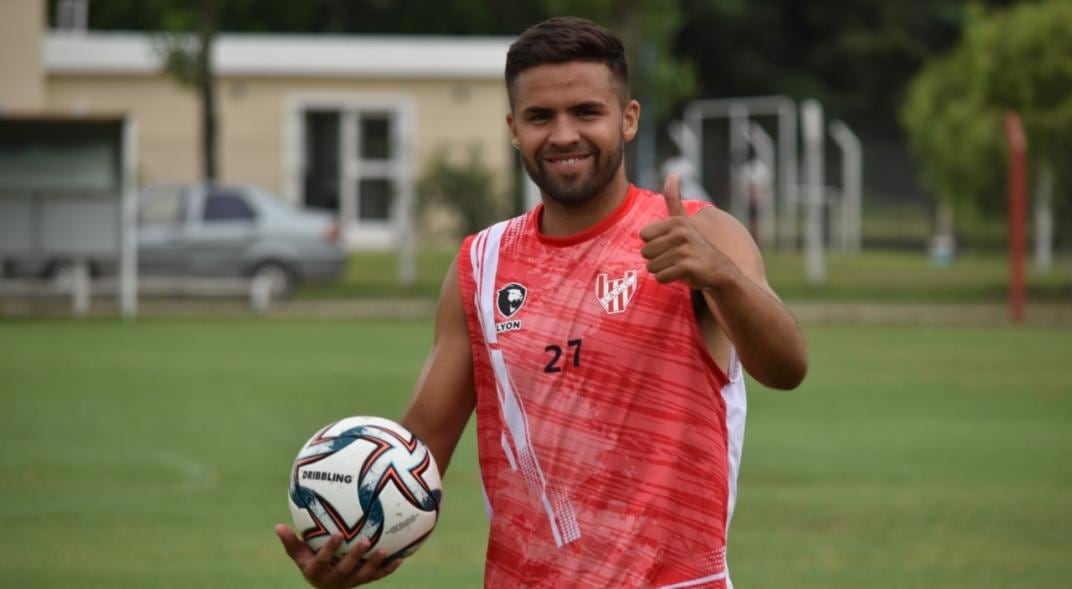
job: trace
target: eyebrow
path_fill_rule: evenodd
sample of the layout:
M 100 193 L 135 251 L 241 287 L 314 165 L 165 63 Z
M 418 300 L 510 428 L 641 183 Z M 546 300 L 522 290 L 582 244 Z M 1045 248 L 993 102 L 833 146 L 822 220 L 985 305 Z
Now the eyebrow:
M 567 107 L 566 110 L 573 111 L 581 109 L 604 109 L 608 107 L 604 101 L 590 100 L 574 104 Z M 553 112 L 554 108 L 535 105 L 527 107 L 521 111 L 525 115 L 533 114 L 543 114 Z

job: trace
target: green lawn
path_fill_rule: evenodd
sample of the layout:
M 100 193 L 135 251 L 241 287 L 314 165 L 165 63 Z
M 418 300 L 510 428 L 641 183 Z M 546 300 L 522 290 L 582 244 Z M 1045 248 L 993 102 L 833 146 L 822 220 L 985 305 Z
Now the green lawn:
M 767 252 L 765 258 L 769 281 L 785 300 L 857 301 L 895 303 L 941 302 L 950 303 L 1002 302 L 1008 295 L 1008 261 L 1001 253 L 963 253 L 948 267 L 934 266 L 923 251 L 890 251 L 876 250 L 857 255 L 831 253 L 826 258 L 827 282 L 819 288 L 807 284 L 801 253 Z M 301 290 L 299 297 L 309 299 L 357 297 L 434 297 L 438 292 L 444 274 L 454 255 L 453 251 L 423 251 L 419 253 L 417 285 L 404 290 L 395 285 L 396 263 L 394 255 L 386 252 L 352 254 L 347 272 L 340 283 L 328 286 L 312 286 Z M 1072 257 L 1064 255 L 1057 257 L 1050 273 L 1039 273 L 1028 266 L 1029 299 L 1033 301 L 1072 303 Z
M 311 432 L 332 419 L 351 414 L 400 415 L 431 337 L 428 322 L 316 322 L 239 320 L 231 321 L 0 321 L 0 526 L 0 587 L 302 587 L 270 528 L 287 519 L 286 476 L 292 457 Z M 1072 575 L 1072 372 L 1070 331 L 863 327 L 808 327 L 813 367 L 803 389 L 790 393 L 765 391 L 753 385 L 739 502 L 731 533 L 730 560 L 736 586 L 747 589 L 996 588 L 1061 588 Z M 486 535 L 471 434 L 463 441 L 446 480 L 443 522 L 423 549 L 381 588 L 478 587 Z

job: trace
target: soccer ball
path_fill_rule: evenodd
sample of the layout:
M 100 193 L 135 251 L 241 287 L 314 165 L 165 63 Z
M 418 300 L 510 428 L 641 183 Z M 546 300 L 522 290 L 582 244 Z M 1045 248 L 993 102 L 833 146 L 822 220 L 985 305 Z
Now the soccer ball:
M 437 524 L 441 495 L 441 479 L 434 459 L 427 446 L 399 424 L 383 418 L 358 416 L 340 420 L 321 429 L 301 448 L 291 471 L 289 490 L 289 507 L 297 530 L 313 550 L 319 550 L 333 534 L 341 533 L 345 539 L 335 554 L 340 557 L 365 538 L 372 542 L 368 555 L 382 549 L 388 553 L 387 562 L 413 554 Z

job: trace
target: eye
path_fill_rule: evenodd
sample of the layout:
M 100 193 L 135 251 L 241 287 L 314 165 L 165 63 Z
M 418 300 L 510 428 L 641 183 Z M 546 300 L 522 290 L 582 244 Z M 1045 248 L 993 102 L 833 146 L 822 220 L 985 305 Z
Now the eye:
M 538 111 L 529 114 L 527 118 L 528 122 L 537 123 L 545 122 L 551 119 L 550 113 L 543 111 Z

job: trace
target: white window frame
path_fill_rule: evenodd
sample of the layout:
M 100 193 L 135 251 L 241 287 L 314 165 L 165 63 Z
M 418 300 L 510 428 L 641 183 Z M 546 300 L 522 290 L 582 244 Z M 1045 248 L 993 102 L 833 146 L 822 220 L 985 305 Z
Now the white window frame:
M 338 217 L 341 241 L 347 249 L 384 249 L 412 244 L 415 209 L 413 155 L 415 105 L 411 95 L 398 93 L 323 93 L 291 96 L 288 100 L 283 146 L 285 197 L 297 204 L 303 203 L 303 173 L 305 165 L 305 113 L 311 110 L 336 111 L 340 112 L 340 199 Z M 393 182 L 394 192 L 388 222 L 360 221 L 357 215 L 359 199 L 358 188 L 360 179 L 386 179 Z M 385 115 L 391 119 L 389 142 L 392 153 L 389 160 L 362 160 L 359 150 L 360 117 L 368 114 Z

